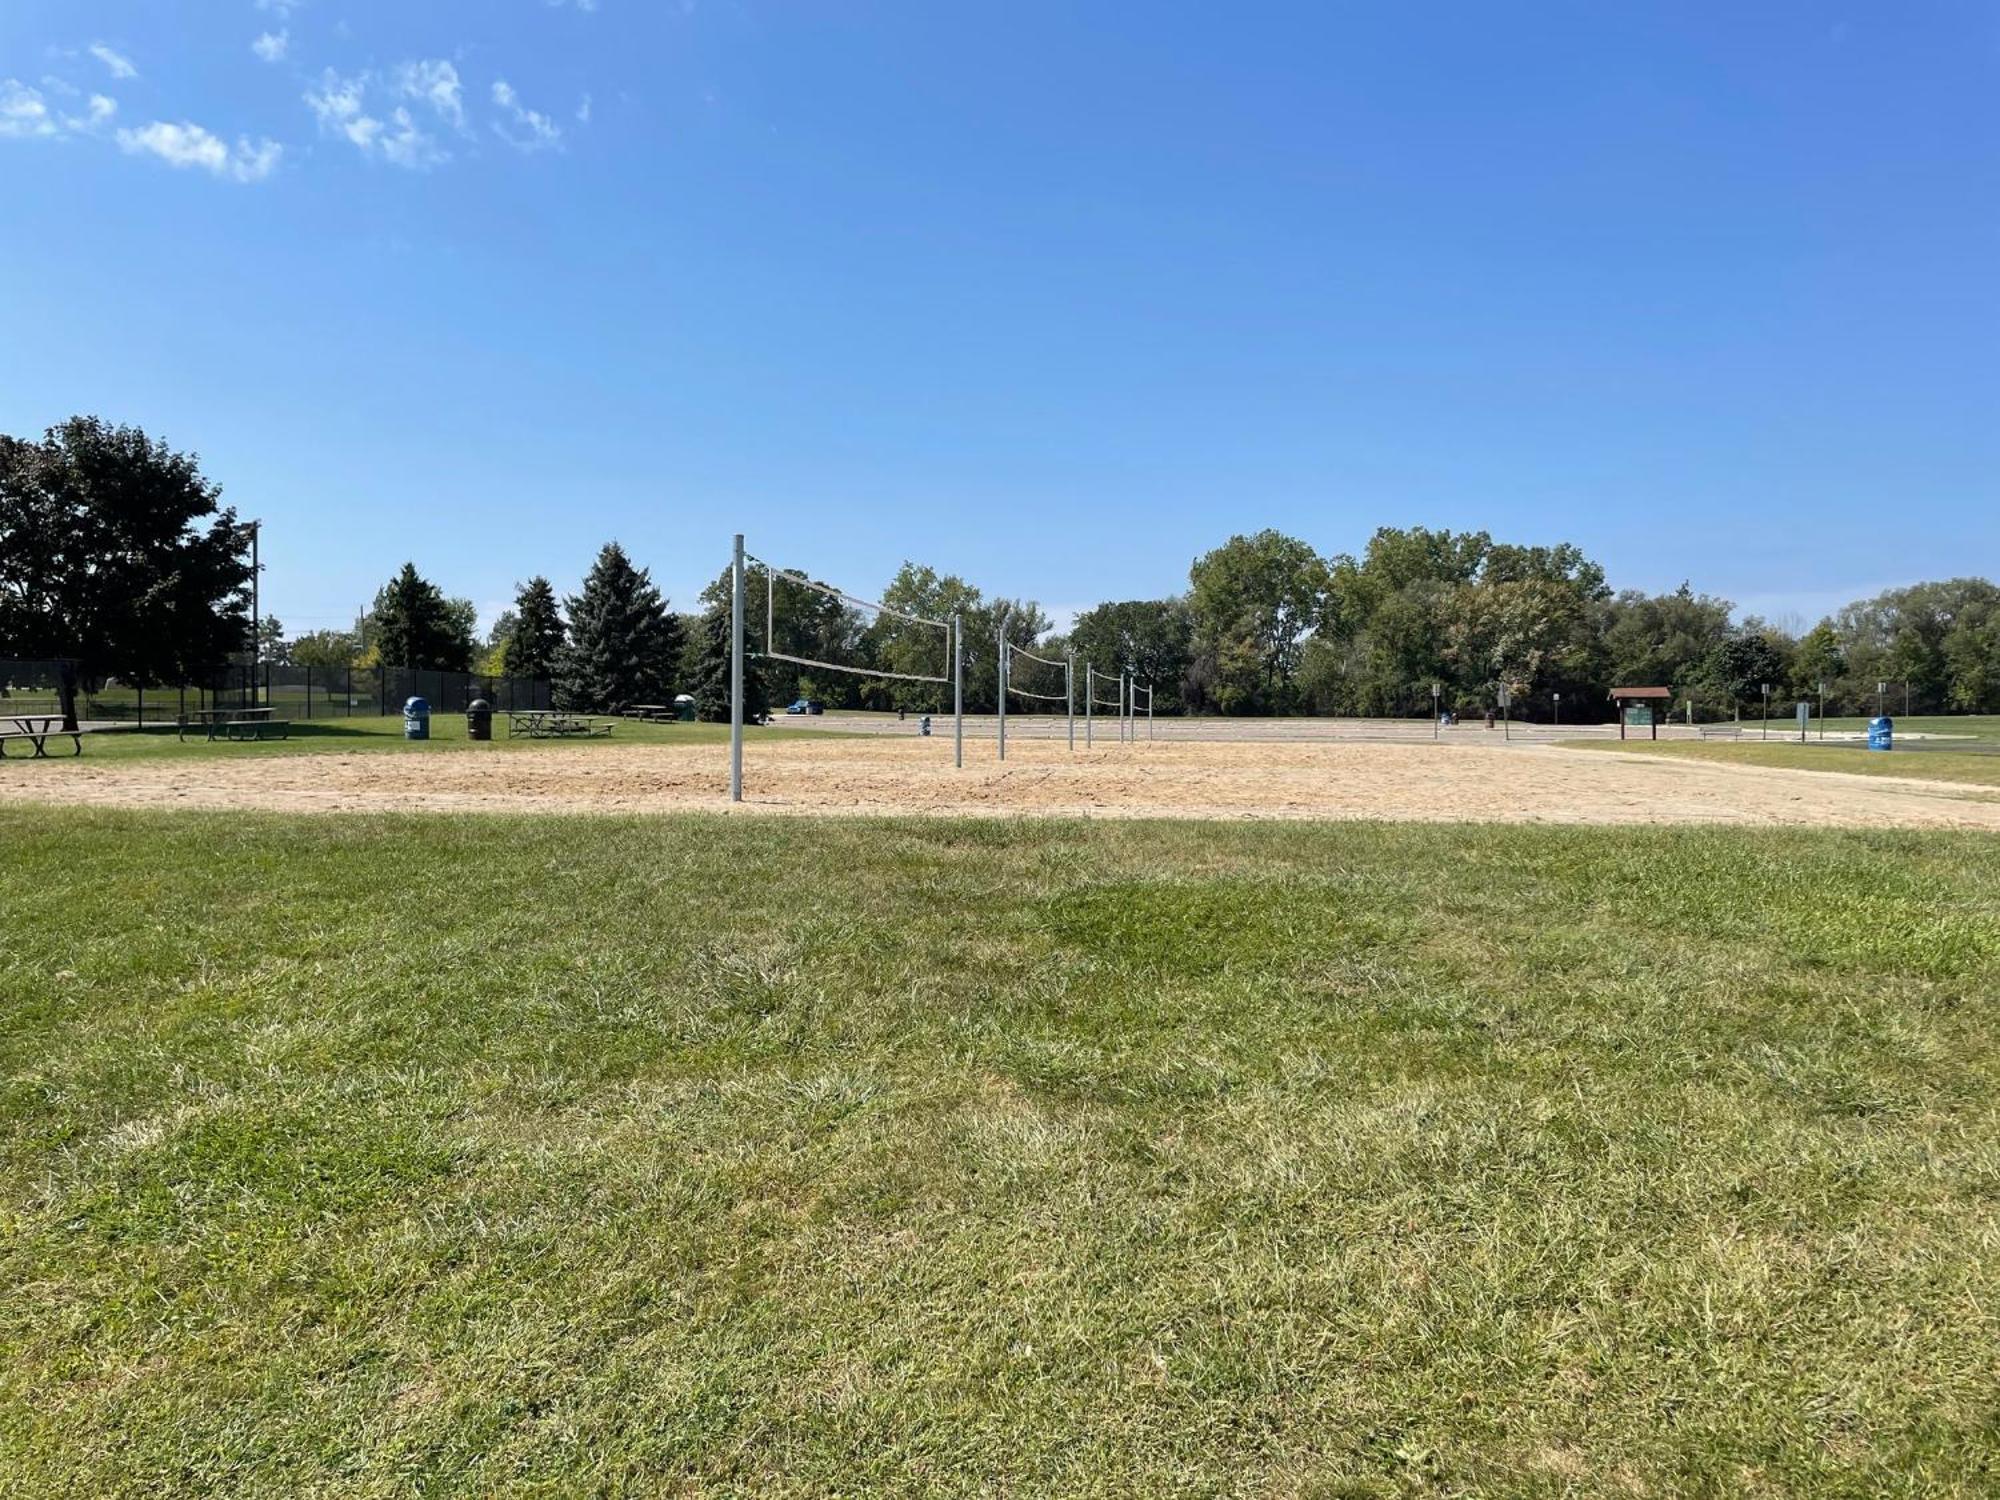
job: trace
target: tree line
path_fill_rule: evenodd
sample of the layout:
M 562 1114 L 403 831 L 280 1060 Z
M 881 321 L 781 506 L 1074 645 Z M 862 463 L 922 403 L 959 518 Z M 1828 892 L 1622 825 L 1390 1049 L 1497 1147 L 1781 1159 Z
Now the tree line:
M 1397 715 L 1488 708 L 1505 688 L 1528 717 L 1602 718 L 1616 686 L 1664 686 L 1709 718 L 1760 702 L 1825 697 L 1836 712 L 1885 705 L 1922 712 L 2000 712 L 2000 587 L 1979 576 L 1920 583 L 1852 603 L 1797 634 L 1685 585 L 1665 595 L 1610 588 L 1604 569 L 1572 544 L 1523 545 L 1468 531 L 1382 527 L 1357 554 L 1329 553 L 1272 529 L 1233 537 L 1192 562 L 1184 589 L 1158 598 L 1100 603 L 1059 633 L 1036 601 L 987 595 L 969 581 L 907 560 L 886 584 L 878 613 L 793 575 L 754 573 L 749 583 L 750 709 L 806 696 L 836 707 L 942 711 L 950 706 L 950 638 L 931 621 L 963 621 L 967 709 L 988 713 L 998 699 L 997 642 L 1136 675 L 1154 686 L 1160 713 Z M 136 429 L 78 416 L 33 441 L 0 436 L 0 656 L 72 659 L 85 676 L 150 684 L 200 680 L 249 655 L 250 533 L 197 463 Z M 471 601 L 449 596 L 408 562 L 385 583 L 354 631 L 314 631 L 289 640 L 276 619 L 257 621 L 259 659 L 330 668 L 382 665 L 547 678 L 559 705 L 598 712 L 692 695 L 703 718 L 727 717 L 730 579 L 726 569 L 681 613 L 616 541 L 603 547 L 577 594 L 561 600 L 547 578 L 532 578 L 483 637 Z M 1014 677 L 1025 707 L 1059 708 L 1063 674 L 1021 659 Z

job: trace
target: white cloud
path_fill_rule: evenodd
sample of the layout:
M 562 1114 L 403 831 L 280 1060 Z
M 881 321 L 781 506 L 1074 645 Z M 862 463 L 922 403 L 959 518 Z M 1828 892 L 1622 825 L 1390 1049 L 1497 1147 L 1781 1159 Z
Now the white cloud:
M 562 131 L 548 116 L 522 106 L 515 90 L 503 78 L 494 82 L 491 93 L 494 104 L 508 113 L 510 123 L 494 122 L 495 133 L 517 149 L 526 152 L 552 148 L 561 145 Z
M 588 13 L 596 11 L 598 7 L 598 0 L 546 0 L 552 8 L 563 8 L 567 5 L 573 4 L 577 10 Z
M 304 99 L 316 116 L 323 133 L 344 137 L 365 155 L 380 155 L 390 163 L 411 170 L 424 170 L 450 159 L 431 136 L 420 128 L 407 108 L 399 105 L 390 110 L 387 122 L 365 109 L 368 74 L 345 80 L 329 68 L 318 89 L 306 92 Z
M 21 139 L 52 136 L 61 132 L 42 92 L 10 78 L 0 82 L 0 138 Z
M 287 19 L 305 4 L 307 0 L 256 0 L 256 6 L 258 10 L 275 14 L 282 20 Z
M 138 71 L 129 59 L 102 42 L 94 42 L 88 49 L 91 55 L 104 65 L 114 79 L 124 80 L 136 77 Z
M 284 60 L 289 50 L 289 34 L 286 29 L 275 33 L 266 32 L 259 35 L 251 44 L 251 50 L 261 60 L 268 63 L 274 63 Z
M 195 168 L 245 184 L 266 179 L 281 161 L 283 147 L 268 139 L 254 144 L 241 136 L 233 148 L 201 126 L 189 122 L 175 123 L 156 121 L 138 129 L 118 131 L 119 145 L 130 154 L 152 154 L 175 168 Z
M 591 120 L 593 111 L 593 99 L 591 94 L 585 93 L 574 115 L 579 124 L 589 124 Z
M 48 97 L 41 91 L 11 78 L 0 81 L 0 139 L 29 139 L 93 133 L 111 120 L 117 111 L 116 101 L 102 94 L 91 94 L 84 113 L 72 113 L 51 108 Z M 56 91 L 68 97 L 78 97 L 81 92 L 67 85 L 60 85 Z
M 392 81 L 393 91 L 402 98 L 426 101 L 438 116 L 460 129 L 465 125 L 461 78 L 451 61 L 438 59 L 402 63 L 395 71 Z

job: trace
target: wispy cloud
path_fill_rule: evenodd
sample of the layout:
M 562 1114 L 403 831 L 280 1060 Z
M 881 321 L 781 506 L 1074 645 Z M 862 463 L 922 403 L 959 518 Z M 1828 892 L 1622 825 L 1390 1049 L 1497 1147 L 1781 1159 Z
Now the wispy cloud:
M 365 103 L 370 81 L 366 74 L 344 79 L 329 68 L 317 89 L 308 90 L 303 99 L 317 117 L 322 133 L 344 137 L 366 156 L 378 155 L 393 165 L 410 170 L 424 170 L 450 159 L 433 136 L 419 126 L 407 106 L 396 105 L 384 116 L 370 113 Z
M 256 0 L 256 9 L 277 15 L 281 20 L 288 18 L 305 4 L 307 0 Z
M 463 128 L 465 117 L 461 79 L 454 65 L 448 59 L 410 61 L 399 65 L 392 76 L 391 87 L 399 97 L 426 102 L 438 116 L 457 128 Z
M 104 65 L 114 79 L 122 80 L 134 78 L 139 74 L 136 66 L 125 56 L 102 42 L 93 42 L 88 49 L 89 53 Z
M 48 95 L 11 77 L 0 81 L 0 139 L 39 139 L 91 133 L 103 127 L 116 115 L 117 101 L 101 94 L 90 95 L 81 113 L 51 106 Z M 81 91 L 58 80 L 47 80 L 59 93 L 70 98 L 81 98 Z
M 505 79 L 498 79 L 492 84 L 491 95 L 494 104 L 505 113 L 507 119 L 493 123 L 494 132 L 519 151 L 530 152 L 559 147 L 563 132 L 548 116 L 523 106 L 515 90 Z
M 130 154 L 150 154 L 178 169 L 195 169 L 241 183 L 254 183 L 268 178 L 281 162 L 284 147 L 268 139 L 254 143 L 242 136 L 233 147 L 202 127 L 191 122 L 175 123 L 156 121 L 137 129 L 118 131 L 120 147 Z
M 552 8 L 565 8 L 572 5 L 576 9 L 583 12 L 595 12 L 598 8 L 598 0 L 547 0 L 547 4 Z
M 578 123 L 586 125 L 591 122 L 593 111 L 593 98 L 591 94 L 585 92 L 576 111 L 575 117 Z
M 251 50 L 261 60 L 268 63 L 276 63 L 285 59 L 289 52 L 290 39 L 288 30 L 281 30 L 275 33 L 266 32 L 259 35 L 251 44 Z

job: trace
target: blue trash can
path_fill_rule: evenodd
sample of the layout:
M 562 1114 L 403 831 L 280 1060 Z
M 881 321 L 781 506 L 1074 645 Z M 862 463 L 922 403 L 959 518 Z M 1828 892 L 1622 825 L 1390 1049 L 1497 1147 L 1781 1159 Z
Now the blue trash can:
M 427 741 L 430 736 L 430 706 L 425 698 L 412 696 L 406 701 L 403 711 L 403 727 L 405 740 Z
M 1893 718 L 1886 716 L 1871 718 L 1868 728 L 1868 749 L 1875 751 L 1890 751 L 1893 747 Z

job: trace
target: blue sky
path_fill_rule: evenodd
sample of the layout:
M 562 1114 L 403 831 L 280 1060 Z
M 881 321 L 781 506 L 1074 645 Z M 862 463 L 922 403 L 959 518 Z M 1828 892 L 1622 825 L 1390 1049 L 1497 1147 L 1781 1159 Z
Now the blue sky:
M 1623 587 L 1702 586 L 1763 610 L 1805 614 L 1900 581 L 2000 569 L 2000 11 L 1991 4 L 1129 4 L 661 0 L 8 0 L 0 14 L 0 430 L 28 435 L 77 410 L 135 423 L 199 454 L 236 507 L 266 521 L 267 605 L 295 630 L 345 622 L 404 557 L 490 612 L 535 571 L 570 589 L 602 541 L 617 536 L 684 606 L 743 528 L 759 553 L 871 591 L 907 556 L 1060 610 L 1182 587 L 1189 559 L 1234 531 L 1277 525 L 1328 551 L 1358 549 L 1376 525 L 1418 523 L 1584 545 Z

